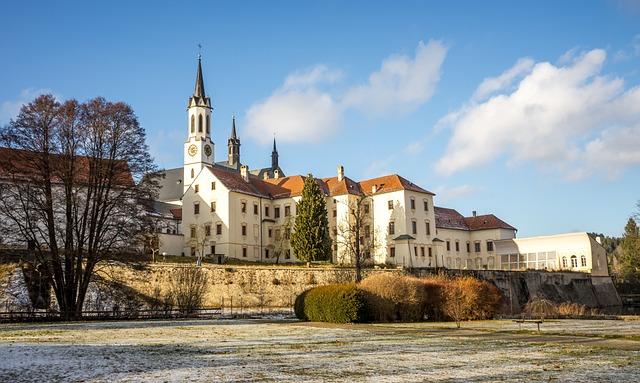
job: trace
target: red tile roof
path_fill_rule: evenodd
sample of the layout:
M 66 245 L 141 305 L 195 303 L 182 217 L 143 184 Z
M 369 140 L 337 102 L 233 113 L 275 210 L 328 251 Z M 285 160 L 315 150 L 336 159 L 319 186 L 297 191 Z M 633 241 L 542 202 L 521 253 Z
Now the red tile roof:
M 170 209 L 170 211 L 175 219 L 177 219 L 181 220 L 182 218 L 182 208 L 173 208 L 175 209 Z
M 40 153 L 24 150 L 0 147 L 0 178 L 22 180 L 27 181 L 36 179 L 39 175 L 38 170 L 42 165 L 42 161 L 40 157 Z M 133 178 L 127 163 L 124 161 L 116 161 L 114 168 L 116 172 L 115 179 L 117 185 L 130 187 L 135 185 Z M 74 174 L 78 183 L 86 182 L 89 178 L 90 164 L 91 158 L 83 156 L 77 156 L 75 165 Z M 52 182 L 59 182 L 62 168 L 65 164 L 61 155 L 53 154 L 50 158 L 49 162 L 52 167 Z M 107 160 L 103 160 L 104 165 L 108 164 Z
M 492 214 L 475 216 L 476 217 L 464 217 L 454 209 L 438 207 L 434 208 L 436 223 L 436 227 L 439 228 L 463 230 L 471 231 L 493 229 L 504 229 L 517 230 L 517 229 Z
M 330 196 L 333 196 L 349 194 L 361 195 L 363 194 L 359 184 L 351 179 L 347 177 L 343 177 L 342 181 L 338 181 L 338 177 L 333 177 L 329 178 L 323 178 L 322 180 L 325 184 Z
M 370 196 L 372 193 L 372 188 L 375 186 L 376 193 L 384 193 L 402 190 L 407 190 L 434 195 L 432 192 L 426 190 L 406 179 L 396 174 L 384 176 L 358 182 L 363 193 Z

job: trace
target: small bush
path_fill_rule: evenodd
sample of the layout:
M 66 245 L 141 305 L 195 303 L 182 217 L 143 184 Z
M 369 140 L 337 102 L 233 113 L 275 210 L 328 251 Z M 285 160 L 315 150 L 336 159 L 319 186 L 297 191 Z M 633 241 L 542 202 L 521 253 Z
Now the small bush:
M 467 320 L 477 320 L 493 318 L 499 307 L 501 296 L 499 290 L 491 283 L 467 276 L 462 276 L 450 280 L 444 289 L 443 298 L 443 312 L 460 327 L 460 322 Z
M 297 319 L 323 322 L 344 323 L 363 322 L 367 320 L 366 311 L 366 302 L 364 292 L 356 287 L 354 284 L 345 284 L 341 285 L 328 285 L 313 288 L 304 292 L 297 297 L 295 302 L 294 309 Z
M 523 313 L 533 318 L 538 318 L 542 319 L 549 318 L 553 318 L 557 317 L 558 313 L 558 309 L 555 303 L 542 297 L 538 296 L 534 296 L 528 301 L 523 310 Z
M 422 280 L 412 277 L 390 273 L 379 273 L 371 276 L 365 279 L 360 283 L 359 287 L 366 292 L 367 306 L 370 318 L 375 321 L 382 322 L 405 321 L 420 321 L 424 319 L 428 299 L 427 294 L 426 287 Z
M 172 273 L 169 286 L 169 292 L 168 296 L 172 297 L 173 302 L 182 313 L 186 314 L 190 314 L 201 307 L 208 285 L 208 277 L 204 270 L 198 267 L 192 266 L 178 267 Z

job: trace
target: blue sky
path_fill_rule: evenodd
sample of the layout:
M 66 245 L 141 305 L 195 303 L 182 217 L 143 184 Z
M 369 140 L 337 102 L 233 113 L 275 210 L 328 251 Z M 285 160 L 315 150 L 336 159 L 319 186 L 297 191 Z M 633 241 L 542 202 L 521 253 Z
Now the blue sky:
M 270 140 L 276 133 L 282 168 L 289 174 L 335 175 L 337 164 L 344 164 L 347 176 L 357 180 L 393 171 L 437 193 L 436 204 L 456 208 L 462 213 L 494 213 L 519 229 L 519 237 L 584 230 L 619 235 L 640 196 L 640 2 L 630 0 L 577 2 L 447 2 L 447 6 L 423 1 L 203 2 L 11 2 L 4 5 L 0 18 L 0 123 L 7 123 L 23 103 L 43 91 L 81 100 L 99 96 L 130 103 L 148 133 L 148 142 L 159 167 L 180 167 L 186 127 L 186 103 L 194 84 L 197 44 L 201 43 L 206 88 L 214 105 L 213 129 L 217 160 L 223 159 L 233 113 L 237 114 L 243 162 L 254 168 L 270 163 Z

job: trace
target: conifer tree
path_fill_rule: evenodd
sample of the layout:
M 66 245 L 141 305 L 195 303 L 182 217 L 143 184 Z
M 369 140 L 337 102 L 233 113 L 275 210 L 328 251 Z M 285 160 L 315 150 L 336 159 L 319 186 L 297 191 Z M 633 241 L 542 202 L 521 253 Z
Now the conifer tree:
M 640 277 L 640 231 L 635 220 L 630 217 L 625 227 L 625 232 L 621 242 L 622 253 L 620 259 L 620 267 L 622 276 L 626 278 L 636 278 Z
M 302 197 L 297 206 L 297 213 L 294 224 L 294 230 L 291 236 L 291 245 L 298 259 L 304 261 L 320 261 L 329 259 L 331 252 L 331 242 L 329 233 L 327 213 L 325 199 L 320 188 L 312 174 L 309 174 L 305 181 L 302 193 Z

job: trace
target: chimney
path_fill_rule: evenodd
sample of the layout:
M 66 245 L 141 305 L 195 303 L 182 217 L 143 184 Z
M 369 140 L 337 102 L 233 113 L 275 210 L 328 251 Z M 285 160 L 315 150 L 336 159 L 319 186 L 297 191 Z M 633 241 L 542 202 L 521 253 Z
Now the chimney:
M 279 179 L 280 177 L 280 171 L 277 169 L 275 169 L 274 172 L 274 179 Z
M 373 185 L 372 185 L 371 189 L 371 193 L 374 194 L 377 192 L 377 185 L 375 184 Z
M 340 183 L 344 178 L 344 166 L 340 165 L 338 165 L 337 170 L 337 179 Z
M 249 182 L 249 178 L 248 167 L 247 165 L 242 165 L 240 168 L 240 172 L 241 176 L 245 182 Z
M 268 172 L 264 172 L 263 175 L 263 180 L 267 180 L 269 178 L 269 174 Z
M 476 217 L 477 216 L 477 212 L 474 210 L 472 213 L 473 217 Z

